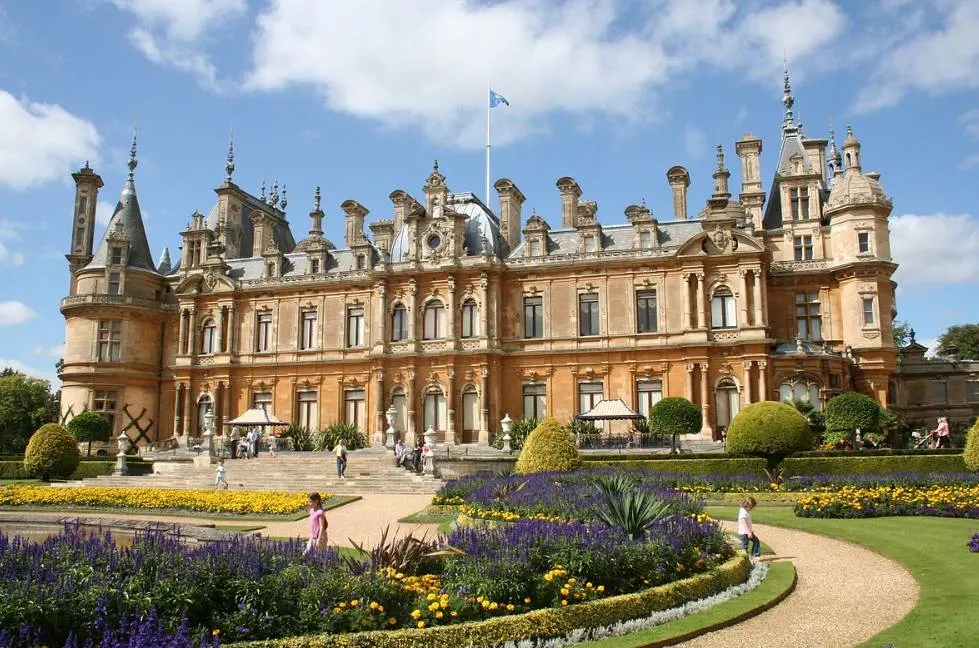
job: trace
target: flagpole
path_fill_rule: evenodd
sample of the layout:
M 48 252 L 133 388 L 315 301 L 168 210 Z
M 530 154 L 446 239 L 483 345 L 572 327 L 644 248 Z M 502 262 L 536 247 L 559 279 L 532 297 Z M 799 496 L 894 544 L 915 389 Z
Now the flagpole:
M 486 206 L 489 207 L 490 203 L 490 173 L 491 151 L 491 113 L 490 100 L 491 84 L 487 85 L 487 93 L 485 96 L 487 121 L 486 132 L 485 174 L 485 191 L 484 198 Z

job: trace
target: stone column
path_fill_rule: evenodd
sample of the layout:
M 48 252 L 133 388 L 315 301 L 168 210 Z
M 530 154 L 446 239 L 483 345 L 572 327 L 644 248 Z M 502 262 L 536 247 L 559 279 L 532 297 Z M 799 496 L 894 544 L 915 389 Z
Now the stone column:
M 196 308 L 191 308 L 189 312 L 188 325 L 189 330 L 188 335 L 189 345 L 188 354 L 193 356 L 198 354 L 198 329 Z
M 418 336 L 416 334 L 417 326 L 417 322 L 419 315 L 418 310 L 417 287 L 416 281 L 412 279 L 409 286 L 409 292 L 410 296 L 409 305 L 410 311 L 408 319 L 408 338 L 417 349 Z
M 741 295 L 739 312 L 740 310 L 740 326 L 743 327 L 750 325 L 749 316 L 749 290 L 748 277 L 749 271 L 743 268 L 738 271 L 741 277 Z
M 455 413 L 456 389 L 454 377 L 455 377 L 455 370 L 450 368 L 447 373 L 446 411 L 447 415 L 445 439 L 446 443 L 455 444 L 459 442 L 456 438 Z
M 191 403 L 190 384 L 184 386 L 183 395 L 183 418 L 182 425 L 183 431 L 182 433 L 184 437 L 189 436 L 191 419 Z
M 701 433 L 702 438 L 709 439 L 713 439 L 713 431 L 710 422 L 710 417 L 711 407 L 710 402 L 713 394 L 709 392 L 708 377 L 708 363 L 699 363 L 701 382 L 701 403 L 703 418 Z
M 489 293 L 488 289 L 489 281 L 486 273 L 480 274 L 480 295 L 479 318 L 479 336 L 488 340 L 489 336 L 488 318 L 489 306 Z
M 707 321 L 705 311 L 705 299 L 704 273 L 699 272 L 696 274 L 697 284 L 697 302 L 698 328 L 707 328 Z
M 686 363 L 686 369 L 687 373 L 686 380 L 686 398 L 692 402 L 694 402 L 694 389 L 693 372 L 696 365 L 693 363 Z
M 751 368 L 754 361 L 746 360 L 743 363 L 744 374 L 743 375 L 744 397 L 746 405 L 754 402 L 752 398 L 753 396 L 752 380 L 751 375 Z
M 479 398 L 480 410 L 480 426 L 478 438 L 478 442 L 484 445 L 488 445 L 489 439 L 489 420 L 488 397 L 488 380 L 489 370 L 486 366 L 481 369 L 481 378 Z
M 683 287 L 681 296 L 682 298 L 682 312 L 683 310 L 681 330 L 682 331 L 692 328 L 691 316 L 690 293 L 690 281 L 691 275 L 688 273 L 682 273 Z
M 759 269 L 753 269 L 753 292 L 754 320 L 753 324 L 756 326 L 764 326 L 764 321 L 762 297 L 762 271 Z
M 452 349 L 456 348 L 458 338 L 455 325 L 456 317 L 456 282 L 454 276 L 449 276 L 447 280 L 447 291 L 446 328 L 445 337 L 447 341 L 447 348 Z
M 174 437 L 181 436 L 182 426 L 183 389 L 183 386 L 179 383 L 175 383 L 174 416 Z
M 383 349 L 386 344 L 387 339 L 386 330 L 387 315 L 386 306 L 386 285 L 384 281 L 379 281 L 375 288 L 375 292 L 377 299 L 377 307 L 373 309 L 375 322 L 373 340 L 370 346 L 379 345 Z M 383 413 L 385 408 L 381 407 L 379 411 L 380 415 L 381 429 L 385 429 L 386 424 L 386 420 Z
M 178 355 L 182 355 L 186 353 L 187 343 L 187 312 L 183 309 L 181 309 L 179 314 L 178 329 Z
M 384 446 L 384 434 L 386 430 L 385 405 L 384 376 L 383 371 L 375 371 L 376 390 L 374 399 L 376 411 L 376 430 L 373 436 L 375 446 Z
M 759 381 L 759 396 L 758 400 L 769 400 L 769 396 L 767 382 L 767 360 L 757 360 Z
M 222 424 L 233 419 L 231 404 L 230 386 L 230 382 L 224 382 L 220 384 L 221 386 Z
M 406 420 L 406 443 L 412 448 L 416 438 L 415 415 L 415 371 L 410 371 L 407 375 L 407 379 L 404 384 L 405 396 Z

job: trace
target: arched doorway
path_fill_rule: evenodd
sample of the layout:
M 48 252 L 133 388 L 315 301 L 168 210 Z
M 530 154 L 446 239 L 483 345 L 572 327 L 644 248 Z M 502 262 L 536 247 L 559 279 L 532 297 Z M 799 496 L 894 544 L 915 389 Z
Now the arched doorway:
M 392 405 L 395 411 L 393 426 L 399 438 L 408 443 L 406 436 L 407 424 L 407 400 L 404 388 L 399 386 L 394 388 L 392 395 Z
M 740 410 L 740 394 L 737 386 L 732 379 L 723 379 L 717 386 L 715 390 L 715 401 L 716 423 L 714 427 L 714 439 L 719 441 L 722 437 L 722 428 L 726 429 Z
M 198 436 L 202 435 L 205 430 L 205 418 L 207 413 L 213 410 L 213 402 L 212 397 L 208 394 L 202 394 L 199 398 L 197 404 L 197 425 L 196 432 Z
M 478 442 L 480 418 L 479 409 L 479 398 L 477 390 L 475 386 L 470 384 L 465 387 L 462 394 L 462 404 L 463 416 L 462 443 L 474 443 Z

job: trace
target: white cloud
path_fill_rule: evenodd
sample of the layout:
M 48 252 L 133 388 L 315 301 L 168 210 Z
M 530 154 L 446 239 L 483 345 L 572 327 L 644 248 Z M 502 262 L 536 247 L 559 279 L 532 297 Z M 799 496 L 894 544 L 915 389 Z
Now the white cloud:
M 27 376 L 41 379 L 49 381 L 53 385 L 58 383 L 57 375 L 53 368 L 50 370 L 42 370 L 26 364 L 21 361 L 14 359 L 0 357 L 0 369 L 5 368 L 9 368 L 22 373 Z
M 890 218 L 890 236 L 892 257 L 900 266 L 897 272 L 896 281 L 906 283 L 939 283 L 972 282 L 979 280 L 979 219 L 968 214 L 952 214 L 936 213 L 927 215 L 906 214 Z
M 109 224 L 108 223 L 114 213 L 116 205 L 108 201 L 99 200 L 96 205 L 96 222 L 103 225 Z
M 36 315 L 35 311 L 25 304 L 18 301 L 0 301 L 0 326 L 23 324 L 33 319 Z
M 979 140 L 979 108 L 974 108 L 967 111 L 960 116 L 960 121 L 963 125 L 965 132 L 970 138 Z
M 208 32 L 215 32 L 226 24 L 228 20 L 244 13 L 247 8 L 247 0 L 112 0 L 117 7 L 134 15 L 137 24 L 129 31 L 130 42 L 151 61 L 157 64 L 170 66 L 194 75 L 203 86 L 217 89 L 216 70 L 206 53 L 204 40 Z
M 59 105 L 30 102 L 26 97 L 19 100 L 6 91 L 0 90 L 0 182 L 16 189 L 22 189 L 61 177 L 67 174 L 72 165 L 87 158 L 96 160 L 100 141 L 98 132 L 92 123 L 67 111 Z
M 831 0 L 801 0 L 746 10 L 733 0 L 658 0 L 629 8 L 612 0 L 501 0 L 491 3 L 468 0 L 420 0 L 413 3 L 367 0 L 351 3 L 322 2 L 318 0 L 273 0 L 257 20 L 249 89 L 273 92 L 299 85 L 318 90 L 330 109 L 396 126 L 419 127 L 434 139 L 477 147 L 484 127 L 488 80 L 513 106 L 494 109 L 494 126 L 499 144 L 544 127 L 544 117 L 561 112 L 583 117 L 598 115 L 632 121 L 657 117 L 656 90 L 700 63 L 744 70 L 754 78 L 772 79 L 785 52 L 795 60 L 816 53 L 843 28 L 842 12 Z
M 11 248 L 10 242 L 20 238 L 19 232 L 23 227 L 16 222 L 5 220 L 0 220 L 0 265 L 6 265 L 19 266 L 23 264 L 25 259 L 24 254 Z
M 878 66 L 871 78 L 871 83 L 858 94 L 856 105 L 858 111 L 868 111 L 896 104 L 909 91 L 923 91 L 936 94 L 948 91 L 979 87 L 979 40 L 974 36 L 979 30 L 979 3 L 974 0 L 942 0 L 918 6 L 936 11 L 933 15 L 940 24 L 935 28 L 920 28 L 880 56 Z
M 62 358 L 64 355 L 64 347 L 63 343 L 58 345 L 53 345 L 49 346 L 43 345 L 38 345 L 34 347 L 34 355 L 53 357 L 54 358 Z
M 706 134 L 703 130 L 691 126 L 687 126 L 684 131 L 684 147 L 687 154 L 692 158 L 701 158 L 706 152 L 708 147 Z

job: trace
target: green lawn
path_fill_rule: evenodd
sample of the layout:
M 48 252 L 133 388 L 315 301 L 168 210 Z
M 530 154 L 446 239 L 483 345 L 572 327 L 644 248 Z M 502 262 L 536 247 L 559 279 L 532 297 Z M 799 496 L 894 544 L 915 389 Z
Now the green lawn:
M 975 648 L 979 641 L 979 554 L 971 554 L 965 545 L 972 534 L 979 531 L 979 520 L 918 517 L 894 517 L 848 520 L 798 518 L 788 507 L 760 507 L 751 514 L 755 522 L 822 534 L 864 546 L 897 561 L 910 571 L 920 585 L 920 597 L 917 605 L 905 619 L 862 645 L 866 648 L 880 648 L 890 643 L 896 648 Z M 737 510 L 730 507 L 708 507 L 707 512 L 715 518 L 733 520 Z

